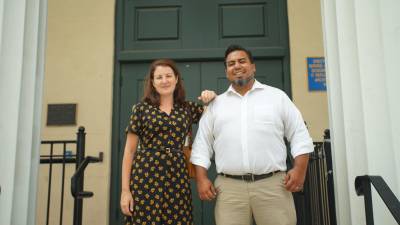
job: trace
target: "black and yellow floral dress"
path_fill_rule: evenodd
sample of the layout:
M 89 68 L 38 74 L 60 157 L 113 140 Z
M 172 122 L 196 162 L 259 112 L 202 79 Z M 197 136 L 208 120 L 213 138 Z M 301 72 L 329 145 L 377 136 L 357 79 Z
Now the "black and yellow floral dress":
M 129 125 L 126 130 L 139 136 L 140 143 L 140 147 L 135 154 L 132 167 L 130 186 L 134 201 L 133 217 L 126 217 L 126 225 L 141 224 L 155 224 L 159 225 L 172 224 L 178 225 L 179 224 L 193 224 L 191 192 L 190 185 L 190 180 L 186 166 L 184 155 L 182 151 L 186 137 L 192 124 L 198 122 L 201 116 L 203 109 L 202 105 L 192 102 L 186 102 L 182 105 L 175 103 L 169 115 L 158 108 L 146 102 L 140 102 L 133 106 Z

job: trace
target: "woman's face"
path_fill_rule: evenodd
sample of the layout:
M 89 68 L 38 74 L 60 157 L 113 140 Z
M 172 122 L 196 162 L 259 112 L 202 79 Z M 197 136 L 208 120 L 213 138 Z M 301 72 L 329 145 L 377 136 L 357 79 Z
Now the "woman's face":
M 157 66 L 154 72 L 153 77 L 153 85 L 156 90 L 160 95 L 160 96 L 164 96 L 173 95 L 176 85 L 178 81 L 177 76 L 175 75 L 173 69 L 168 66 Z

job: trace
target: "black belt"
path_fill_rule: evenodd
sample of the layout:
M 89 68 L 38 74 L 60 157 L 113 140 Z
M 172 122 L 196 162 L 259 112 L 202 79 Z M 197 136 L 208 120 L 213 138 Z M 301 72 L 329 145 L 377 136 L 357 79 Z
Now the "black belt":
M 253 182 L 270 177 L 279 172 L 281 171 L 274 171 L 269 173 L 257 175 L 255 174 L 250 174 L 250 173 L 243 175 L 231 175 L 229 174 L 219 173 L 219 175 L 229 178 L 241 180 L 248 182 Z

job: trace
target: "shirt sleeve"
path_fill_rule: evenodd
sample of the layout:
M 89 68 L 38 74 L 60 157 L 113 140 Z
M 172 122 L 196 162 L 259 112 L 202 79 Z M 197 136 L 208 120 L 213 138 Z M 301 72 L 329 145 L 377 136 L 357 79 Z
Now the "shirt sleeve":
M 134 106 L 133 104 L 132 111 L 130 117 L 128 126 L 126 127 L 125 132 L 128 133 L 128 132 L 133 133 L 139 136 L 142 130 L 142 123 L 143 125 L 141 113 L 143 108 L 144 107 L 139 104 L 135 104 Z
M 197 124 L 199 121 L 202 115 L 203 111 L 203 106 L 199 104 L 194 102 L 188 101 L 187 103 L 190 112 L 192 123 L 193 123 Z
M 309 153 L 313 152 L 314 148 L 313 142 L 310 136 L 304 121 L 300 112 L 294 104 L 285 93 L 282 99 L 282 113 L 284 125 L 284 133 L 290 144 L 291 149 L 291 153 L 294 158 L 300 155 Z
M 205 111 L 202 116 L 200 120 L 199 125 L 193 145 L 192 144 L 191 162 L 196 165 L 201 166 L 207 169 L 211 166 L 211 158 L 213 154 L 213 145 L 214 141 L 213 132 L 214 121 L 212 113 L 212 102 Z

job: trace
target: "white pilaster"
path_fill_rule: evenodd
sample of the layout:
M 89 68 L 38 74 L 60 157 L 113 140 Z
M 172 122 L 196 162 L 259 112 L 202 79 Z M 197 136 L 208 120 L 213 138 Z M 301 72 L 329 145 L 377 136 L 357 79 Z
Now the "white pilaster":
M 397 47 L 400 40 L 396 36 L 394 27 L 399 28 L 398 24 L 399 18 L 394 12 L 399 10 L 398 4 L 390 0 L 375 1 L 371 0 L 360 1 L 356 0 L 322 0 L 322 9 L 325 51 L 327 67 L 327 75 L 331 133 L 332 137 L 335 175 L 335 183 L 338 219 L 338 224 L 365 224 L 364 203 L 361 197 L 356 196 L 354 185 L 354 180 L 356 176 L 368 174 L 382 176 L 394 192 L 398 192 L 399 176 L 399 160 L 398 145 L 395 139 L 399 139 L 399 119 L 393 115 L 399 115 L 399 103 L 395 102 L 396 96 L 400 96 L 399 88 L 395 89 L 392 82 L 398 81 L 398 71 L 395 60 L 399 53 L 390 49 Z M 374 191 L 374 215 L 376 223 L 383 224 L 395 224 L 394 220 Z M 394 17 L 398 20 L 393 21 Z
M 0 161 L 0 183 L 1 187 L 0 204 L 0 224 L 10 224 L 15 225 L 35 224 L 37 177 L 39 161 L 40 129 L 42 89 L 43 77 L 46 18 L 47 11 L 46 0 L 1 0 L 0 5 L 0 23 L 0 100 L 2 107 L 0 114 L 0 142 L 2 146 Z
M 400 116 L 400 106 L 399 102 L 400 90 L 399 86 L 400 82 L 400 68 L 399 64 L 400 54 L 400 14 L 398 13 L 400 9 L 400 1 L 396 0 L 386 0 L 380 2 L 381 28 L 382 33 L 384 66 L 386 73 L 386 85 L 388 109 L 390 113 L 390 117 L 392 145 L 392 149 L 396 166 L 394 175 L 396 179 L 392 181 L 397 180 L 397 190 L 393 190 L 400 200 Z
M 344 116 L 342 102 L 342 91 L 341 78 L 339 75 L 341 71 L 339 59 L 338 38 L 338 28 L 335 2 L 322 0 L 321 3 L 321 13 L 323 20 L 322 24 L 323 26 L 324 41 L 326 62 L 327 84 L 327 89 L 329 100 L 329 113 L 331 140 L 336 140 L 331 142 L 332 146 L 332 155 L 334 159 L 333 169 L 334 167 L 335 196 L 337 220 L 338 224 L 351 224 L 351 214 L 349 200 L 348 179 L 338 179 L 341 177 L 348 178 L 345 145 L 346 141 L 344 123 Z

